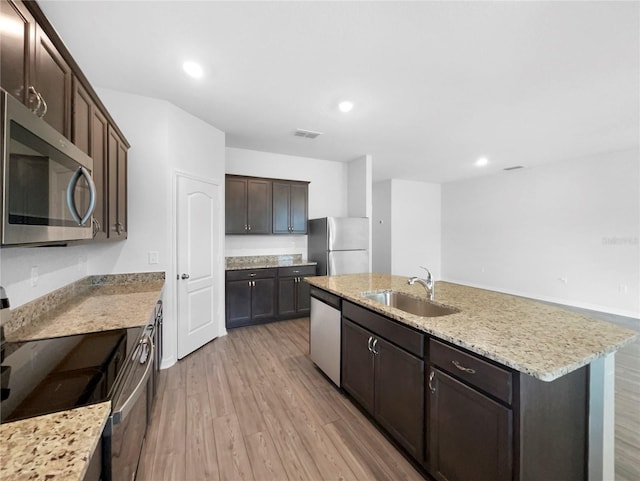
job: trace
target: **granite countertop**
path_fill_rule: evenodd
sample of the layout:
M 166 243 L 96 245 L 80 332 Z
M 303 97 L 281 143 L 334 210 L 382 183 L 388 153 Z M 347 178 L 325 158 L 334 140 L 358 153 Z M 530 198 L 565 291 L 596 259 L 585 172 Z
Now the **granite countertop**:
M 84 476 L 110 413 L 110 401 L 89 406 L 8 423 L 0 425 L 0 479 L 13 481 L 42 480 L 81 481 Z
M 227 257 L 226 260 L 226 270 L 235 270 L 250 269 L 283 267 L 300 266 L 309 266 L 316 265 L 316 262 L 303 260 L 301 254 L 295 254 L 291 255 L 280 255 L 258 256 L 249 256 Z
M 144 326 L 153 312 L 164 285 L 164 273 L 142 273 L 105 276 L 91 276 L 64 287 L 11 311 L 11 322 L 5 325 L 5 334 L 8 341 L 24 341 L 140 326 Z
M 427 291 L 420 284 L 408 285 L 406 277 L 394 276 L 374 273 L 337 276 L 309 277 L 305 279 L 309 284 L 328 291 L 443 340 L 447 341 L 543 381 L 551 381 L 590 363 L 594 360 L 616 351 L 638 337 L 637 333 L 610 323 L 593 319 L 564 309 L 521 297 L 444 282 L 435 282 L 435 302 L 455 308 L 461 312 L 441 317 L 421 317 L 371 301 L 361 296 L 362 292 L 392 289 L 428 299 Z

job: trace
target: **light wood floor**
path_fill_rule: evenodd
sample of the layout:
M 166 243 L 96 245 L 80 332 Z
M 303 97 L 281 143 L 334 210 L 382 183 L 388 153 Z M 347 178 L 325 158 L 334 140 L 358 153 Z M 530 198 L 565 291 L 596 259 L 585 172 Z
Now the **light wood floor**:
M 144 447 L 137 481 L 235 481 L 239 480 L 274 481 L 354 480 L 425 481 L 422 477 L 346 398 L 323 377 L 308 358 L 308 318 L 230 330 L 227 336 L 215 340 L 162 373 L 161 382 Z
M 308 318 L 295 320 L 231 330 L 227 336 L 215 340 L 161 373 L 159 389 L 142 455 L 137 481 L 244 481 L 390 480 L 425 480 L 346 398 L 330 385 L 308 358 Z M 640 341 L 620 350 L 616 357 L 616 481 L 640 481 Z

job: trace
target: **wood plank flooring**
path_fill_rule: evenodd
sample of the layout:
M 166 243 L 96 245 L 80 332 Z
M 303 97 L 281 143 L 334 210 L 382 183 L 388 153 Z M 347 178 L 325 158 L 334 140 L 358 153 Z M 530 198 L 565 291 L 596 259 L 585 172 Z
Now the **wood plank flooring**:
M 213 341 L 161 373 L 160 384 L 138 471 L 137 481 L 288 481 L 342 480 L 347 481 L 424 481 L 423 477 L 315 367 L 308 357 L 308 318 L 230 330 L 227 336 Z
M 317 370 L 308 357 L 308 318 L 230 330 L 227 336 L 213 341 L 161 373 L 160 384 L 138 471 L 137 481 L 319 481 L 323 480 L 384 481 L 424 481 L 423 477 L 369 421 Z M 616 359 L 616 481 L 638 481 L 640 477 L 640 340 L 618 352 Z

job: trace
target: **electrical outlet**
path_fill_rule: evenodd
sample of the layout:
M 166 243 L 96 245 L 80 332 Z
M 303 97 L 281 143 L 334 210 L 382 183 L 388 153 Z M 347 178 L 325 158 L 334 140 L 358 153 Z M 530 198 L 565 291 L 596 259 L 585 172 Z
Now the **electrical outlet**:
M 159 264 L 159 252 L 157 251 L 149 251 L 148 254 L 148 264 Z
M 30 283 L 32 287 L 33 287 L 37 286 L 39 278 L 39 273 L 38 266 L 32 266 L 30 276 Z

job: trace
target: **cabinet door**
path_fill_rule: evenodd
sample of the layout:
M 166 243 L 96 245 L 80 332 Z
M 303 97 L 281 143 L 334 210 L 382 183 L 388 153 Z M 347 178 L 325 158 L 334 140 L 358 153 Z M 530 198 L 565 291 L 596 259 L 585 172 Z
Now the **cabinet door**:
M 108 167 L 108 171 L 107 175 L 108 181 L 108 234 L 110 239 L 121 240 L 126 239 L 127 231 L 127 150 L 125 145 L 115 130 L 109 126 L 108 131 L 108 159 L 107 163 Z
M 271 181 L 263 180 L 249 179 L 247 186 L 247 233 L 254 234 L 267 234 L 271 233 L 271 193 L 272 185 Z
M 225 234 L 245 234 L 247 223 L 247 180 L 231 177 L 227 177 L 225 181 Z
M 430 379 L 427 390 L 428 414 L 427 432 L 429 440 L 428 450 L 429 472 L 440 481 L 506 481 L 513 479 L 512 442 L 512 411 L 453 378 L 432 367 L 429 373 Z
M 290 186 L 290 224 L 291 228 L 290 232 L 294 234 L 307 234 L 308 203 L 308 184 L 302 184 L 292 183 Z
M 374 413 L 374 360 L 373 353 L 369 350 L 369 346 L 373 339 L 373 334 L 347 319 L 343 319 L 342 326 L 342 343 L 341 354 L 342 360 L 341 383 L 343 388 L 370 413 Z
M 290 231 L 290 184 L 287 182 L 277 182 L 273 181 L 273 234 L 288 234 Z
M 0 51 L 0 86 L 10 94 L 32 109 L 28 92 L 30 71 L 31 67 L 36 21 L 23 6 L 11 0 L 1 0 L 0 5 Z
M 251 299 L 252 289 L 250 286 L 250 281 L 244 280 L 240 281 L 228 281 L 226 284 L 226 327 L 231 328 L 237 325 L 243 325 L 251 320 Z
M 375 352 L 375 409 L 374 416 L 379 423 L 390 432 L 395 439 L 402 444 L 413 457 L 419 461 L 423 461 L 424 451 L 423 429 L 424 425 L 424 361 L 377 337 L 373 348 Z
M 93 160 L 93 170 L 92 174 L 96 189 L 96 203 L 93 216 L 94 218 L 94 239 L 99 240 L 105 240 L 108 236 L 108 187 L 107 183 L 108 167 L 107 145 L 108 141 L 108 122 L 105 116 L 101 113 L 99 109 L 94 108 L 91 117 L 91 152 L 90 154 Z
M 278 284 L 278 312 L 279 316 L 288 316 L 296 314 L 296 293 L 297 285 L 296 278 L 292 277 L 288 277 L 284 278 L 280 278 Z
M 310 285 L 301 278 L 299 278 L 300 280 L 297 284 L 297 298 L 296 296 L 297 304 L 297 313 L 301 315 L 310 315 Z
M 73 134 L 71 140 L 81 150 L 88 155 L 92 157 L 91 144 L 91 136 L 92 118 L 94 105 L 92 100 L 89 95 L 76 78 L 74 78 L 73 85 L 73 104 L 72 127 Z
M 32 82 L 46 104 L 46 112 L 43 116 L 44 120 L 66 137 L 71 139 L 71 128 L 70 130 L 72 100 L 71 96 L 72 70 L 59 53 L 49 38 L 38 25 L 36 29 L 35 60 Z
M 270 320 L 275 317 L 276 289 L 276 279 L 260 279 L 253 281 L 255 284 L 252 290 L 252 298 L 251 303 L 252 319 L 255 321 L 266 320 Z
M 117 224 L 120 230 L 118 231 L 119 238 L 126 239 L 128 230 L 128 190 L 127 186 L 128 182 L 128 160 L 127 149 L 122 139 L 118 138 L 117 169 Z

